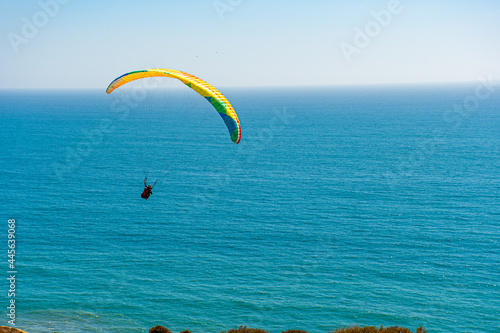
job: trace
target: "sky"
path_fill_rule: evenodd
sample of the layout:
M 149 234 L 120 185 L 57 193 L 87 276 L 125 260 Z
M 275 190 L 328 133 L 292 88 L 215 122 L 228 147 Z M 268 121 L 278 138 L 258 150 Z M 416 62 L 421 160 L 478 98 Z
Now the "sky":
M 191 73 L 219 87 L 321 86 L 370 84 L 393 84 L 478 81 L 479 77 L 500 79 L 500 0 L 313 0 L 166 0 L 122 1 L 32 0 L 14 1 L 0 0 L 0 89 L 104 89 L 115 78 L 127 72 L 149 68 L 171 68 Z

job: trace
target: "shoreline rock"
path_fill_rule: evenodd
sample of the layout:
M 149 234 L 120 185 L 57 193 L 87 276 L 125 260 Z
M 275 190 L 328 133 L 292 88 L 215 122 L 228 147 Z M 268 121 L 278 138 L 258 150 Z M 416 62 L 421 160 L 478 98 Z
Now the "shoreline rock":
M 0 326 L 0 333 L 28 333 L 22 330 L 10 327 L 4 326 Z

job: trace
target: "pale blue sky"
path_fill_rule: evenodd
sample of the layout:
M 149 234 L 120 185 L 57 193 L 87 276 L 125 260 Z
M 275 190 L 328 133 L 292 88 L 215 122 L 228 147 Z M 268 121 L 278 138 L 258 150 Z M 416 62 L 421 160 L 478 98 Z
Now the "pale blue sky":
M 203 78 L 216 86 L 348 85 L 353 84 L 476 81 L 480 76 L 500 78 L 500 0 L 441 0 L 342 1 L 330 0 L 302 1 L 266 0 L 118 1 L 36 0 L 11 1 L 0 0 L 0 88 L 105 88 L 115 77 L 133 70 L 160 67 L 182 70 Z M 399 5 L 397 13 L 392 13 L 382 27 L 371 13 L 389 9 L 391 2 Z M 356 34 L 360 30 L 370 29 L 369 42 Z M 345 54 L 346 45 L 357 49 L 356 53 Z M 42 3 L 53 5 L 44 9 Z M 32 23 L 36 30 L 28 29 Z

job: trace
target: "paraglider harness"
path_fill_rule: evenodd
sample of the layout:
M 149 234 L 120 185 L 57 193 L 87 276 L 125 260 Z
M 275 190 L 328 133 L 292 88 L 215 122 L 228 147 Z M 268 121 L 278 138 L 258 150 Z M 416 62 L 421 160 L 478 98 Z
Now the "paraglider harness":
M 158 182 L 156 181 L 153 186 L 149 185 L 147 185 L 147 176 L 144 181 L 144 183 L 145 187 L 143 193 L 142 191 L 141 197 L 147 200 L 151 194 L 153 194 L 152 190 L 156 184 Z

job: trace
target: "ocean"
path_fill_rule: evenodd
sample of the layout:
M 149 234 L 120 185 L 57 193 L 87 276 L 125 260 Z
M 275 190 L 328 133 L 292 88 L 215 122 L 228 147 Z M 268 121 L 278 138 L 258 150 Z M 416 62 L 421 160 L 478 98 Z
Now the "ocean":
M 231 141 L 223 122 L 208 102 L 189 89 L 150 89 L 139 84 L 108 95 L 99 90 L 23 91 L 0 91 L 0 168 L 3 270 L 1 325 L 12 327 L 10 302 L 15 301 L 15 327 L 31 332 L 147 332 L 152 326 L 163 325 L 175 332 L 216 333 L 243 325 L 278 333 L 292 328 L 321 333 L 353 325 L 425 327 L 428 332 L 500 333 L 500 87 L 472 83 L 451 85 L 370 86 L 254 89 L 221 89 L 236 110 L 242 126 L 242 139 L 238 146 Z M 150 183 L 158 181 L 149 200 L 141 199 L 145 175 Z M 15 255 L 8 258 L 8 234 L 15 234 Z

